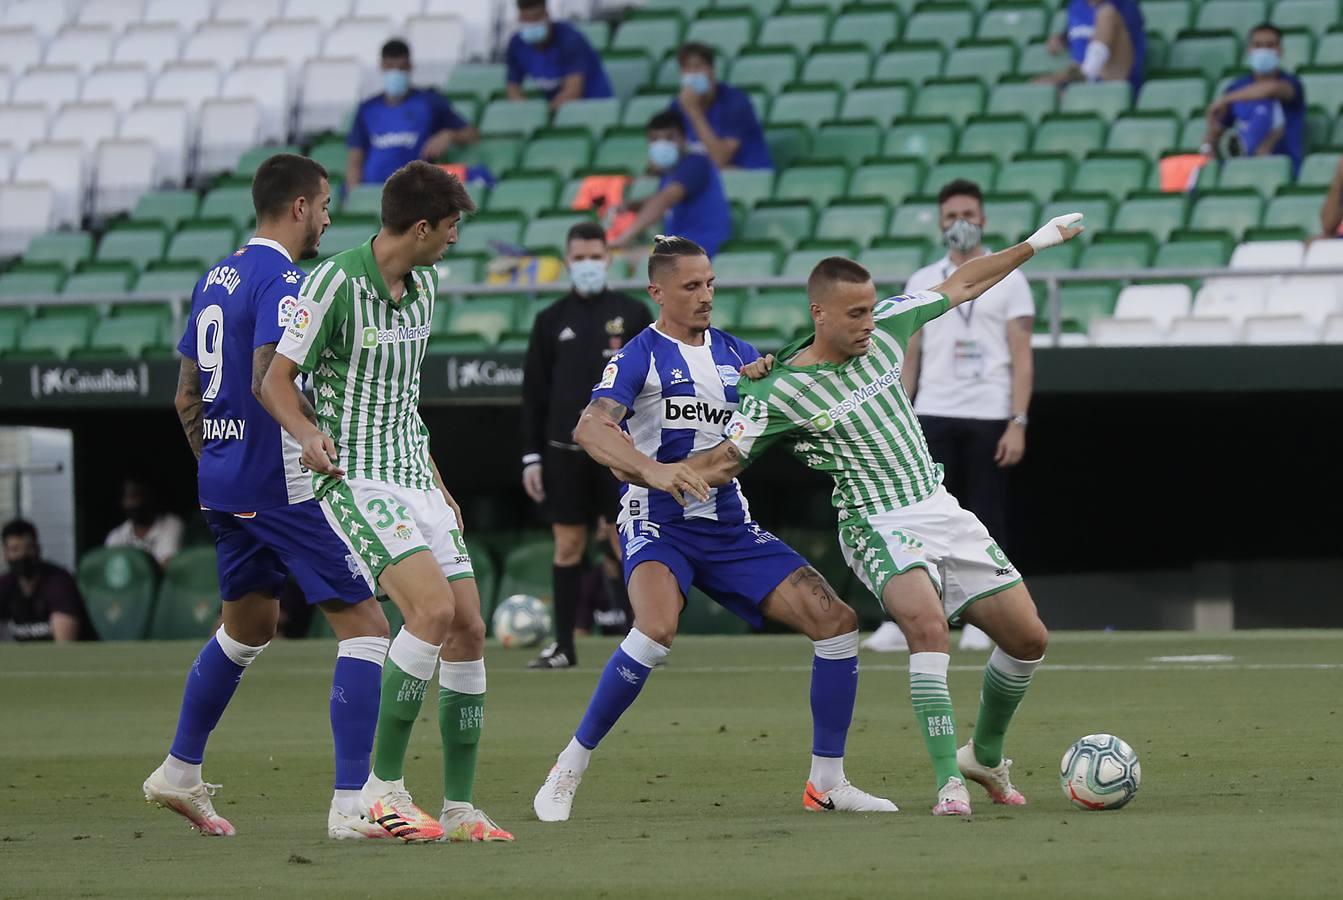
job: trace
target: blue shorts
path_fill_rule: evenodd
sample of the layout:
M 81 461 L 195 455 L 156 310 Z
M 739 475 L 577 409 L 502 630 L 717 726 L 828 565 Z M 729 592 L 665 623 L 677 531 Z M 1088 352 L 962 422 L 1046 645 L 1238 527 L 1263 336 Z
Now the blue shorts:
M 810 564 L 787 544 L 754 523 L 726 525 L 708 519 L 692 519 L 681 523 L 663 524 L 637 520 L 626 523 L 621 529 L 622 555 L 626 583 L 638 566 L 647 562 L 659 562 L 667 566 L 676 579 L 684 598 L 693 584 L 721 605 L 757 629 L 763 626 L 764 620 L 760 607 L 766 597 L 793 572 Z
M 212 510 L 201 510 L 216 539 L 217 561 L 221 598 L 226 601 L 238 599 L 251 592 L 277 594 L 287 577 L 292 575 L 310 605 L 333 599 L 356 604 L 372 596 L 370 584 L 360 563 L 328 523 L 317 500 L 250 513 L 235 513 Z

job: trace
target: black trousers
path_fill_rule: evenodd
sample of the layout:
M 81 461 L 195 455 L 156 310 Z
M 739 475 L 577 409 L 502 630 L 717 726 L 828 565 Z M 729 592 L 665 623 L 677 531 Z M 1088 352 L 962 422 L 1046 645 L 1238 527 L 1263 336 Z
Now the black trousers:
M 1008 478 L 1009 469 L 999 467 L 994 460 L 997 445 L 1007 426 L 1007 421 L 927 416 L 921 416 L 920 421 L 933 458 L 944 466 L 944 485 L 963 507 L 976 515 L 986 527 L 996 542 L 1010 555 L 1009 537 L 1007 527 Z

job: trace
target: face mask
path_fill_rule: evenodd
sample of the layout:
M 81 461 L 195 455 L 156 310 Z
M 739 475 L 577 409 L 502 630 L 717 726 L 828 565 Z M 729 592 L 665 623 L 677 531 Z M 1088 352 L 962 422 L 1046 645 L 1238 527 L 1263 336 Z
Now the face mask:
M 944 244 L 950 249 L 961 252 L 968 252 L 979 246 L 982 239 L 982 228 L 962 218 L 954 221 L 945 229 L 943 234 Z
M 1254 73 L 1261 74 L 1269 74 L 1279 69 L 1281 60 L 1279 52 L 1271 48 L 1257 48 L 1250 51 L 1248 57 L 1249 66 Z
M 710 91 L 711 86 L 709 76 L 703 72 L 694 72 L 681 75 L 681 86 L 691 90 L 701 96 L 707 95 Z
M 571 283 L 575 291 L 581 295 L 591 296 L 601 293 L 606 286 L 607 266 L 603 260 L 581 260 L 571 263 L 569 267 Z
M 678 161 L 680 154 L 679 146 L 674 142 L 666 140 L 658 140 L 650 143 L 648 150 L 649 160 L 655 168 L 663 170 L 671 168 Z
M 16 576 L 23 577 L 31 577 L 36 574 L 39 564 L 39 560 L 37 556 L 25 556 L 12 561 L 9 565 L 10 569 Z
M 383 70 L 384 92 L 391 97 L 400 97 L 408 93 L 409 83 L 409 76 L 406 71 L 398 69 Z
M 541 22 L 522 25 L 517 32 L 523 41 L 530 44 L 538 44 L 544 42 L 547 36 L 549 28 L 547 23 Z

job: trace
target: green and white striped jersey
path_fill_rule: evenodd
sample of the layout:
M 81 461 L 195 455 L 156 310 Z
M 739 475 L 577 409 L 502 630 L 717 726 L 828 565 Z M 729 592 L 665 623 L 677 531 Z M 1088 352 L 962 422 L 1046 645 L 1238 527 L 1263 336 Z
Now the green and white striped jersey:
M 812 342 L 814 335 L 796 341 L 779 352 L 774 369 L 761 381 L 741 381 L 739 408 L 727 428 L 727 436 L 740 450 L 743 466 L 751 463 L 780 438 L 807 467 L 833 476 L 836 486 L 832 496 L 840 520 L 868 517 L 917 503 L 931 495 L 942 482 L 942 468 L 932 460 L 914 409 L 899 379 L 906 347 L 914 331 L 951 308 L 945 296 L 929 291 L 882 300 L 875 308 L 876 327 L 866 354 L 835 365 L 792 366 L 786 363 Z
M 394 303 L 374 260 L 371 239 L 363 245 L 338 254 L 318 266 L 305 281 L 290 322 L 276 351 L 297 363 L 301 371 L 312 374 L 318 426 L 335 441 L 346 477 L 375 480 L 427 491 L 435 486 L 427 430 L 419 414 L 420 370 L 429 341 L 438 277 L 434 268 L 416 268 L 405 279 L 406 293 Z M 320 498 L 330 486 L 328 476 L 316 476 L 314 486 Z

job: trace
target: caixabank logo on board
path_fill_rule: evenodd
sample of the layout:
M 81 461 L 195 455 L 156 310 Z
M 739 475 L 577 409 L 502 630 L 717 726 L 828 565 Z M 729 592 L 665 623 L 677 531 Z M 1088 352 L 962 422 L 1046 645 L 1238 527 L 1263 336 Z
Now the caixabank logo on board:
M 76 366 L 62 366 L 48 367 L 33 365 L 30 371 L 31 392 L 34 399 L 44 399 L 56 396 L 149 396 L 149 368 L 144 362 L 137 365 L 123 368 L 104 367 L 100 369 L 93 369 Z
M 523 381 L 523 370 L 520 366 L 497 360 L 486 358 L 474 358 L 460 359 L 456 357 L 450 357 L 447 361 L 448 391 L 467 390 L 473 388 L 516 388 L 521 386 Z

